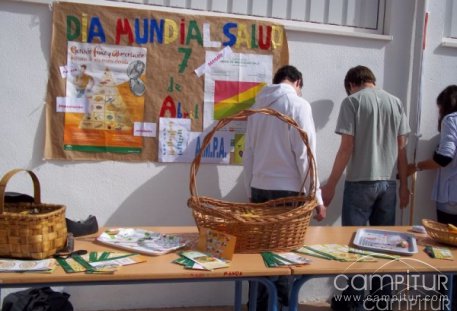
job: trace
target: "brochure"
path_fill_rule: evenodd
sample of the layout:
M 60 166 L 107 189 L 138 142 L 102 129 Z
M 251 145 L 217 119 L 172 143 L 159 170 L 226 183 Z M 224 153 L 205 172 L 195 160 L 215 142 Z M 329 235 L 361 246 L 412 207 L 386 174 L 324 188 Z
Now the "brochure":
M 180 255 L 189 259 L 200 265 L 206 269 L 207 270 L 212 270 L 216 269 L 229 267 L 229 263 L 218 258 L 202 252 L 198 251 L 184 251 L 180 253 Z
M 310 260 L 306 258 L 302 255 L 294 252 L 262 252 L 261 255 L 266 266 L 269 267 L 292 266 L 302 265 L 309 264 Z
M 358 254 L 365 255 L 377 258 L 389 259 L 394 260 L 400 258 L 402 257 L 398 255 L 397 255 L 382 253 L 364 250 L 359 249 L 355 248 L 349 247 L 349 252 Z
M 425 247 L 425 251 L 430 257 L 438 259 L 453 260 L 454 260 L 452 253 L 450 249 L 445 247 L 427 246 Z
M 89 254 L 81 256 L 79 255 L 73 255 L 67 258 L 57 258 L 59 265 L 68 273 L 75 273 L 79 272 L 92 273 L 113 273 L 119 269 L 122 266 L 145 262 L 146 258 L 138 254 L 132 253 L 124 253 L 110 252 L 104 251 L 106 252 L 90 252 Z
M 217 231 L 211 229 L 205 228 L 199 228 L 199 240 L 197 248 L 201 252 L 209 254 L 215 257 L 230 260 L 232 259 L 234 251 L 235 251 L 236 237 L 223 232 Z
M 330 255 L 325 254 L 315 251 L 309 247 L 308 246 L 304 246 L 296 250 L 295 251 L 302 254 L 308 255 L 319 258 L 330 260 L 334 260 L 334 257 L 328 256 Z
M 346 245 L 336 244 L 317 244 L 313 245 L 310 245 L 302 247 L 311 251 L 318 254 L 326 259 L 333 260 L 348 262 L 369 261 L 377 261 L 377 259 L 370 255 L 352 252 L 350 252 L 350 248 Z
M 135 264 L 147 261 L 145 257 L 138 254 L 112 253 L 111 252 L 107 258 L 100 258 L 96 260 L 89 260 L 90 265 L 95 268 L 98 268 L 106 266 L 123 266 Z
M 204 270 L 206 270 L 204 267 L 190 259 L 185 257 L 180 257 L 176 259 L 172 262 L 183 266 L 184 266 L 185 269 Z
M 186 244 L 186 240 L 178 236 L 139 229 L 131 228 L 115 228 L 104 231 L 97 239 L 97 241 L 112 246 L 127 250 L 150 255 L 161 255 L 176 250 L 185 246 Z
M 5 259 L 0 259 L 0 272 L 52 272 L 55 268 L 57 264 L 55 259 L 51 258 L 52 259 L 34 260 L 27 260 Z

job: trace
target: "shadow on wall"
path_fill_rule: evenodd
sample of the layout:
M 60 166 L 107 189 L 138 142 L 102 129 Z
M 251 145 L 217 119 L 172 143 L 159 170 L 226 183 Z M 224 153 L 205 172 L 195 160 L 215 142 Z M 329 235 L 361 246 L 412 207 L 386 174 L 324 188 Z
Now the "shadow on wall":
M 30 114 L 36 114 L 41 108 L 41 115 L 39 119 L 38 125 L 38 129 L 40 129 L 35 132 L 35 136 L 32 148 L 31 147 L 32 152 L 27 168 L 33 170 L 44 164 L 45 160 L 43 158 L 44 154 L 44 150 L 45 132 L 46 131 L 45 127 L 46 121 L 45 123 L 46 115 L 45 117 L 46 107 L 43 105 L 39 105 L 37 108 L 30 112 Z
M 311 103 L 313 117 L 315 124 L 316 132 L 320 131 L 326 127 L 330 120 L 330 116 L 335 107 L 335 103 L 331 100 L 327 99 L 321 99 L 323 100 L 318 100 Z M 327 208 L 327 214 L 326 219 L 320 222 L 312 219 L 311 225 L 319 226 L 324 225 L 331 225 L 336 223 L 339 219 L 341 215 L 341 210 L 342 194 L 345 176 L 342 176 L 335 190 L 335 196 L 331 204 Z M 322 174 L 318 169 L 318 174 L 320 178 L 321 185 L 324 185 L 327 181 L 322 178 Z M 317 144 L 326 144 L 325 140 L 317 140 Z M 329 161 L 333 161 L 334 155 L 329 156 Z M 336 135 L 332 130 L 332 135 Z M 337 148 L 335 152 L 336 155 Z
M 192 211 L 187 205 L 187 201 L 190 196 L 189 184 L 190 182 L 190 164 L 186 163 L 171 163 L 163 164 L 159 163 L 156 167 L 162 167 L 162 170 L 133 192 L 125 199 L 107 221 L 106 226 L 177 226 L 194 225 L 195 223 L 192 215 Z M 202 164 L 196 176 L 197 194 L 208 196 L 218 199 L 222 199 L 222 191 L 220 187 L 221 182 L 218 169 L 218 165 L 210 164 Z M 247 200 L 243 193 L 242 178 L 239 177 L 233 189 L 225 196 L 224 200 Z
M 315 124 L 316 131 L 318 131 L 324 128 L 327 124 L 329 122 L 331 113 L 334 108 L 335 105 L 333 101 L 326 99 L 321 99 L 323 100 L 318 100 L 311 103 L 313 117 Z

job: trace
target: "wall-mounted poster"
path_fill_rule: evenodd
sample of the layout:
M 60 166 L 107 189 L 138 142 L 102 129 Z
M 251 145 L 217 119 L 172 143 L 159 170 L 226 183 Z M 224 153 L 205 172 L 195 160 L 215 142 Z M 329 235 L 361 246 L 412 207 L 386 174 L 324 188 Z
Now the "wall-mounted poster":
M 137 47 L 68 42 L 67 49 L 67 65 L 75 69 L 67 76 L 65 104 L 82 108 L 78 111 L 66 112 L 64 124 L 64 150 L 99 152 L 137 153 L 142 152 L 143 142 L 142 136 L 134 136 L 134 123 L 144 121 L 144 104 L 146 56 L 146 49 Z
M 275 70 L 288 63 L 288 47 L 284 26 L 266 21 L 206 15 L 200 11 L 193 14 L 178 13 L 155 9 L 151 6 L 121 3 L 116 7 L 108 5 L 96 5 L 67 2 L 53 2 L 53 22 L 49 77 L 46 101 L 46 128 L 44 158 L 49 159 L 190 162 L 198 149 L 198 143 L 204 133 L 218 120 L 250 106 L 255 96 L 262 87 L 270 82 Z M 190 148 L 177 158 L 167 156 L 159 159 L 160 118 L 186 119 L 190 127 L 189 140 L 186 146 Z M 217 133 L 213 143 L 205 154 L 204 162 L 221 163 L 235 163 L 233 156 L 233 138 L 235 133 Z M 244 126 L 236 126 L 236 133 L 242 133 Z
M 233 53 L 223 58 L 209 69 L 205 74 L 204 97 L 204 128 L 211 126 L 216 121 L 235 114 L 244 109 L 250 108 L 254 102 L 255 96 L 263 87 L 272 81 L 273 73 L 273 66 L 272 55 L 263 55 L 236 53 Z M 215 52 L 207 52 L 206 57 L 210 59 L 215 58 Z

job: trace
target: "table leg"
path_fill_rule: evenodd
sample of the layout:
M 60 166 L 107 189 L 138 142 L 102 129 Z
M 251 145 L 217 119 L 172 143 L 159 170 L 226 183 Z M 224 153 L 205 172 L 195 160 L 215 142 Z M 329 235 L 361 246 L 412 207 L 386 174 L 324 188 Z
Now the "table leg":
M 258 282 L 256 281 L 249 281 L 249 311 L 256 311 L 257 307 L 257 298 L 258 286 Z
M 255 281 L 259 282 L 266 286 L 268 293 L 268 310 L 271 311 L 278 311 L 277 304 L 278 306 L 278 299 L 276 287 L 273 281 L 268 277 L 263 277 L 261 278 L 256 278 Z
M 293 281 L 292 287 L 290 292 L 289 303 L 289 311 L 297 311 L 298 309 L 298 300 L 299 292 L 304 283 L 311 279 L 311 276 L 305 275 L 303 275 Z
M 256 311 L 257 307 L 257 296 L 258 284 L 259 282 L 266 286 L 268 293 L 268 311 L 278 311 L 277 305 L 278 301 L 277 293 L 275 284 L 267 276 L 262 278 L 249 279 L 249 311 Z M 235 286 L 235 311 L 241 311 L 241 281 L 236 281 Z
M 242 307 L 242 303 L 241 299 L 242 295 L 242 281 L 240 280 L 236 280 L 235 283 L 235 300 L 234 304 L 235 308 L 235 311 L 241 311 Z

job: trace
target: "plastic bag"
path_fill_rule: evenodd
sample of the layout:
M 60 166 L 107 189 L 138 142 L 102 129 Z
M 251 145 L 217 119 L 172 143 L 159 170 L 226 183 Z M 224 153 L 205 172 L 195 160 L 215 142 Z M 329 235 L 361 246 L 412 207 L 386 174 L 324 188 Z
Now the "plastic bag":
M 73 307 L 69 300 L 70 294 L 63 292 L 55 292 L 49 287 L 44 287 L 40 288 L 33 288 L 8 294 L 3 300 L 2 311 L 74 311 Z

